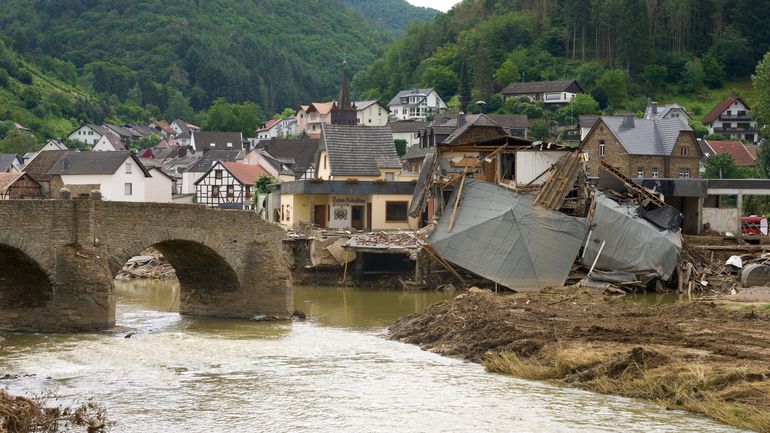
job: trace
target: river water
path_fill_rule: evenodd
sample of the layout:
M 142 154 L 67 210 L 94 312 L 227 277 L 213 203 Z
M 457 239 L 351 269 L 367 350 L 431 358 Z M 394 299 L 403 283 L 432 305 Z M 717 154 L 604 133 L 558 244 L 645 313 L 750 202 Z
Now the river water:
M 0 350 L 0 375 L 10 374 L 22 377 L 0 381 L 0 387 L 21 395 L 51 391 L 67 400 L 90 396 L 105 405 L 116 432 L 461 432 L 727 432 L 738 431 L 696 416 L 629 399 L 605 396 L 487 373 L 480 366 L 447 358 L 383 338 L 385 327 L 404 314 L 418 311 L 448 296 L 444 294 L 327 288 L 295 288 L 296 308 L 309 314 L 310 320 L 300 323 L 262 323 L 181 317 L 174 311 L 179 289 L 174 282 L 118 282 L 117 324 L 137 329 L 131 339 L 124 334 L 34 335 L 6 335 L 5 348 Z

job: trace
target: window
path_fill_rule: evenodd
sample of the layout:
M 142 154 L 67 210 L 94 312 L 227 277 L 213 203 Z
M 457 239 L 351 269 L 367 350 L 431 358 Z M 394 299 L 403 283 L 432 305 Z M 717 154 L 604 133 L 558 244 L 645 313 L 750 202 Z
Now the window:
M 214 142 L 210 143 L 210 147 L 216 147 L 216 143 L 212 143 Z
M 382 114 L 382 109 L 380 108 L 378 108 L 378 116 L 381 116 Z
M 124 186 L 124 195 L 129 196 L 133 195 L 132 194 L 132 183 L 125 183 Z
M 327 160 L 327 156 L 325 153 L 324 158 L 324 165 L 323 163 L 324 169 L 327 169 L 327 164 L 328 158 Z
M 232 148 L 233 147 L 233 143 L 231 142 L 227 142 L 227 145 L 225 145 L 229 148 Z
M 386 202 L 386 222 L 407 222 L 408 220 L 407 214 L 408 206 L 408 202 L 405 201 L 401 202 Z
M 642 167 L 638 167 L 637 170 L 637 177 L 640 178 L 644 178 L 644 169 Z
M 684 146 L 683 145 L 680 149 L 680 155 L 683 156 L 687 156 L 688 154 L 688 147 Z
M 250 200 L 252 197 L 252 192 L 251 187 L 252 186 L 248 185 L 246 187 L 245 185 L 246 197 L 246 198 Z
M 211 197 L 214 198 L 218 198 L 220 194 L 220 187 L 216 185 L 211 187 Z
M 389 173 L 385 173 L 385 180 L 388 181 L 394 181 L 394 173 L 388 172 Z
M 131 174 L 132 172 L 132 164 L 130 163 L 126 163 L 125 168 L 125 173 L 127 174 Z
M 214 175 L 215 173 L 215 179 L 217 180 L 221 180 L 223 177 L 223 170 L 215 170 Z
M 653 178 L 658 178 L 659 176 L 658 168 L 653 166 L 651 174 Z
M 679 173 L 679 177 L 685 179 L 689 179 L 690 177 L 689 169 L 680 169 Z
M 605 142 L 604 140 L 600 140 L 599 145 L 599 153 L 601 157 L 604 157 L 606 154 L 606 149 Z
M 372 119 L 371 118 L 367 120 L 369 121 L 367 122 L 372 123 Z
M 226 190 L 226 194 L 227 198 L 233 198 L 234 196 L 234 185 L 228 185 Z
M 680 117 L 679 113 L 672 113 L 671 116 L 673 118 L 678 118 Z

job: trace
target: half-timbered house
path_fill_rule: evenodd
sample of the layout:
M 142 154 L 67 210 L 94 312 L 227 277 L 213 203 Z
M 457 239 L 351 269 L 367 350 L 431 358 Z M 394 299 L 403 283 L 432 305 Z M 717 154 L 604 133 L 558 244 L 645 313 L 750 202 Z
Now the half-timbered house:
M 0 173 L 0 200 L 12 200 L 37 198 L 41 197 L 41 185 L 33 179 L 29 174 L 22 172 L 15 172 L 13 173 Z
M 253 186 L 256 180 L 262 175 L 268 173 L 258 165 L 252 165 L 234 162 L 217 161 L 199 180 L 195 182 L 197 194 L 197 202 L 213 208 L 242 209 L 252 209 Z

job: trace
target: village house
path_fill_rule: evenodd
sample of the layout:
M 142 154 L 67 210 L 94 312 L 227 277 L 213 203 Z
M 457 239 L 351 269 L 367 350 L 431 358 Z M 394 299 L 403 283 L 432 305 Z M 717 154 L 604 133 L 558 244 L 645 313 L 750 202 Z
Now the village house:
M 739 141 L 733 140 L 702 140 L 703 145 L 701 147 L 706 158 L 710 156 L 727 153 L 731 156 L 736 166 L 743 167 L 756 167 L 756 151 L 752 145 L 747 145 Z
M 199 131 L 192 133 L 190 147 L 197 152 L 207 152 L 211 150 L 241 150 L 245 148 L 242 132 L 210 132 Z
M 447 106 L 438 94 L 434 88 L 424 88 L 422 89 L 416 89 L 402 90 L 389 102 L 388 106 L 392 119 L 397 120 L 414 120 L 425 121 L 429 118 L 440 114 L 446 112 Z
M 689 125 L 692 119 L 685 109 L 685 108 L 678 104 L 674 104 L 659 106 L 657 102 L 652 102 L 646 107 L 644 118 L 648 120 L 657 119 L 679 119 Z
M 109 132 L 109 129 L 100 125 L 90 124 L 84 124 L 68 135 L 68 139 L 74 141 L 78 141 L 92 146 L 96 145 L 103 136 Z
M 99 190 L 103 200 L 112 201 L 141 202 L 146 201 L 146 181 L 151 175 L 135 155 L 127 151 L 105 152 L 83 152 L 67 151 L 47 173 L 51 176 L 50 183 L 50 190 L 59 192 L 64 186 L 70 190 L 72 197 L 87 197 L 92 190 Z M 169 189 L 168 196 L 172 195 Z
M 160 203 L 172 203 L 176 202 L 174 198 L 176 186 L 176 179 L 172 176 L 163 171 L 161 167 L 151 167 L 147 170 L 151 177 L 145 178 L 145 202 Z
M 201 128 L 197 126 L 187 122 L 181 119 L 175 119 L 169 126 L 175 133 L 178 136 L 186 132 L 191 134 L 193 132 L 197 132 L 201 130 Z
M 259 165 L 244 164 L 240 162 L 227 162 L 217 161 L 199 180 L 195 182 L 197 194 L 197 203 L 216 208 L 237 209 L 252 209 L 253 187 L 256 180 L 266 172 Z
M 62 142 L 59 140 L 52 139 L 47 141 L 45 145 L 40 149 L 40 152 L 44 151 L 57 150 L 68 150 L 67 146 Z
M 15 154 L 0 154 L 0 173 L 5 173 L 20 172 L 23 167 L 23 161 Z
M 376 100 L 366 100 L 364 101 L 354 101 L 353 105 L 355 106 L 357 114 L 357 124 L 368 126 L 383 126 L 388 124 L 389 116 L 389 109 L 378 101 Z
M 155 119 L 151 119 L 147 126 L 149 128 L 153 131 L 152 132 L 162 137 L 173 137 L 177 135 L 176 131 L 167 123 L 164 121 Z
M 581 149 L 588 154 L 588 164 L 589 176 L 598 176 L 600 161 L 604 160 L 629 178 L 699 178 L 699 167 L 702 153 L 692 128 L 678 119 L 637 119 L 632 115 L 625 116 L 601 116 L 581 144 Z
M 31 176 L 40 186 L 40 192 L 42 197 L 48 199 L 57 198 L 58 191 L 51 191 L 50 185 L 51 177 L 49 171 L 54 167 L 61 157 L 69 151 L 65 150 L 49 150 L 38 152 L 25 166 L 23 171 Z
M 297 134 L 297 122 L 294 116 L 282 119 L 271 119 L 262 123 L 256 132 L 258 140 L 269 140 L 273 138 L 288 138 Z
M 33 179 L 29 174 L 22 172 L 15 172 L 13 173 L 0 173 L 0 200 L 10 200 L 41 198 L 41 185 Z
M 407 148 L 419 145 L 420 142 L 418 133 L 422 129 L 426 128 L 429 124 L 427 122 L 409 120 L 403 121 L 390 122 L 389 124 L 393 132 L 393 140 L 405 140 L 407 143 Z
M 580 130 L 580 141 L 582 142 L 586 137 L 593 127 L 596 122 L 598 121 L 600 116 L 592 115 L 580 115 L 578 118 L 578 126 Z
M 576 80 L 560 80 L 558 81 L 520 82 L 510 84 L 502 90 L 501 94 L 505 103 L 510 99 L 515 99 L 526 98 L 531 102 L 536 102 L 541 101 L 546 104 L 556 104 L 561 105 L 569 103 L 576 95 L 584 92 Z
M 750 143 L 758 143 L 760 138 L 758 132 L 757 122 L 753 118 L 750 112 L 750 108 L 746 102 L 738 96 L 734 95 L 720 102 L 703 118 L 702 122 L 708 129 L 710 134 L 718 134 L 732 140 L 744 140 Z
M 259 147 L 249 152 L 242 162 L 247 164 L 258 165 L 268 174 L 280 182 L 316 178 L 315 160 L 320 144 L 320 139 L 273 139 L 260 142 Z
M 271 185 L 270 204 L 272 219 L 288 228 L 297 230 L 307 225 L 332 228 L 347 228 L 357 230 L 392 230 L 416 228 L 417 221 L 408 217 L 407 212 L 414 186 L 412 181 L 416 177 L 401 172 L 401 164 L 397 157 L 390 127 L 384 126 L 378 127 L 337 125 L 324 125 L 321 136 L 321 149 L 316 160 L 317 178 Z
M 237 149 L 218 149 L 214 150 L 210 150 L 204 153 L 198 152 L 191 153 L 187 152 L 185 159 L 189 160 L 192 159 L 196 161 L 190 165 L 185 164 L 188 168 L 178 167 L 184 170 L 182 173 L 181 194 L 197 194 L 195 182 L 208 172 L 213 165 L 218 161 L 227 162 L 242 161 L 246 155 L 246 151 Z
M 127 150 L 125 146 L 123 141 L 116 135 L 110 132 L 107 132 L 101 137 L 97 143 L 93 145 L 92 150 L 95 151 L 123 151 Z

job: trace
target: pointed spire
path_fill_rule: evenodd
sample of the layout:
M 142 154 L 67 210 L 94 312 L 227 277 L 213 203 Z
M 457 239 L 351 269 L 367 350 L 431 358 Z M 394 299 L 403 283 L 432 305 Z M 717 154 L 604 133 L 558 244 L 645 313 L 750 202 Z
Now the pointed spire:
M 340 94 L 338 103 L 341 110 L 350 110 L 353 108 L 351 99 L 347 74 L 347 61 L 343 60 L 342 66 L 341 77 Z

